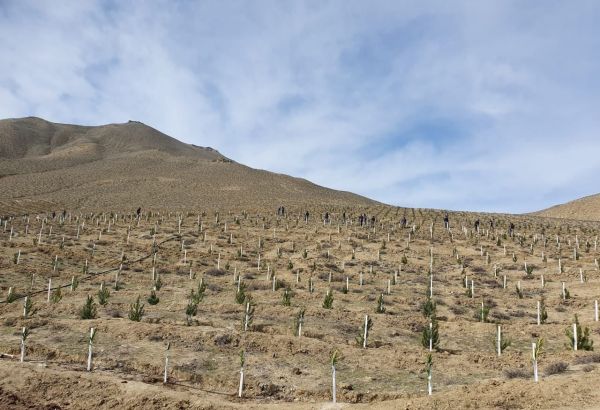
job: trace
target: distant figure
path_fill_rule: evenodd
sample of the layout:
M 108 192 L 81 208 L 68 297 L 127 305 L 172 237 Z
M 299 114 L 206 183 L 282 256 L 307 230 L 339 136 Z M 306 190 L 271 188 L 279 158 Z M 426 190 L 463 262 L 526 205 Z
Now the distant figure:
M 136 212 L 138 218 L 140 217 L 141 213 L 141 207 L 138 207 L 138 208 Z
M 446 213 L 444 217 L 444 225 L 446 230 L 450 229 L 449 228 L 449 217 L 447 213 Z
M 52 219 L 55 219 L 56 213 L 54 210 L 52 213 Z
M 361 227 L 363 226 L 364 222 L 364 218 L 363 214 L 360 214 L 359 217 L 359 223 Z
M 326 212 L 324 218 L 325 223 L 329 223 L 329 214 L 330 213 Z
M 479 232 L 479 228 L 480 222 L 478 218 L 475 222 L 474 227 L 475 225 L 475 229 L 478 233 Z
M 404 228 L 405 228 L 407 224 L 407 220 L 405 216 L 403 216 L 401 220 L 401 227 Z
M 309 217 L 309 213 L 307 210 L 305 213 L 304 220 L 305 218 L 305 223 L 308 223 Z
M 63 210 L 62 214 L 62 218 L 65 219 L 66 219 L 67 211 L 65 210 Z
M 281 216 L 285 216 L 285 207 L 283 206 L 281 206 Z
M 346 214 L 347 213 L 343 212 L 342 217 L 344 224 L 346 221 Z
M 511 222 L 509 228 L 509 235 L 512 237 L 513 236 L 513 232 L 515 227 L 514 223 Z
M 490 229 L 494 229 L 494 222 L 492 218 L 489 223 L 490 227 Z
M 373 226 L 374 228 L 376 220 L 375 216 L 372 216 L 371 221 L 371 226 Z

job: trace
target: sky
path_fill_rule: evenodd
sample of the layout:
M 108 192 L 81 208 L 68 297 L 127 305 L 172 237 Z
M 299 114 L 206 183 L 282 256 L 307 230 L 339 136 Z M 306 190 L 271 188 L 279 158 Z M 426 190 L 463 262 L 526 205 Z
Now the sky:
M 534 211 L 600 191 L 600 1 L 512 1 L 508 0 L 370 1 L 265 1 L 124 1 L 0 0 L 0 118 L 36 116 L 56 122 L 96 125 L 138 120 L 185 142 L 215 148 L 229 158 L 252 167 L 305 178 L 320 185 L 353 192 L 397 206 L 517 213 Z

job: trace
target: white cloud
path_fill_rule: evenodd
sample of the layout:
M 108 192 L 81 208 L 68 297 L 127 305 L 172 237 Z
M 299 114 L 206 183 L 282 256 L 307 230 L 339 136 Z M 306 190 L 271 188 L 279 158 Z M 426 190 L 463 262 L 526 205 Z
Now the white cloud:
M 600 38 L 596 24 L 600 9 L 595 2 L 550 3 L 494 2 L 433 2 L 426 5 L 409 2 L 199 2 L 24 2 L 15 0 L 0 4 L 0 116 L 7 117 L 38 115 L 53 121 L 97 124 L 138 119 L 186 142 L 212 146 L 240 162 L 257 167 L 304 177 L 326 186 L 357 192 L 387 202 L 410 206 L 499 211 L 530 211 L 598 190 L 589 175 L 598 170 L 593 157 L 597 149 L 599 92 Z

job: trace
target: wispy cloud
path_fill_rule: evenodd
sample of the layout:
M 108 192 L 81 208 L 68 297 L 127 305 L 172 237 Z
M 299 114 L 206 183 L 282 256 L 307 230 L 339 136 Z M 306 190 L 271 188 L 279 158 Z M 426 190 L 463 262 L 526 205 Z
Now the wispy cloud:
M 75 1 L 41 2 L 0 1 L 0 116 L 7 117 L 37 115 L 53 121 L 98 124 L 138 119 L 186 142 L 212 146 L 238 161 L 251 166 L 304 177 L 322 185 L 357 192 L 385 202 L 407 206 L 515 212 L 529 211 L 600 191 L 594 177 L 600 170 L 599 153 L 600 61 L 600 5 L 593 1 L 554 2 L 466 1 L 444 2 L 264 1 L 167 2 Z

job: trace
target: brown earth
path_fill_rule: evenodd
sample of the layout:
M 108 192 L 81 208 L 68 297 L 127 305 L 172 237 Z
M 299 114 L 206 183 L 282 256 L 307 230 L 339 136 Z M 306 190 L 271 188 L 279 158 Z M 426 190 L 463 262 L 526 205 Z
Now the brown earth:
M 596 194 L 578 199 L 570 202 L 552 207 L 535 213 L 537 215 L 547 217 L 570 219 L 575 219 L 593 221 L 600 221 L 600 194 Z
M 0 119 L 0 214 L 17 210 L 33 212 L 62 209 L 131 211 L 139 206 L 149 209 L 187 210 L 192 209 L 231 209 L 254 205 L 275 208 L 281 204 L 293 205 L 318 204 L 341 205 L 374 205 L 374 201 L 351 193 L 331 190 L 301 179 L 250 168 L 232 161 L 211 148 L 204 148 L 183 143 L 139 122 L 133 122 L 92 127 L 52 123 L 38 118 Z M 21 200 L 21 207 L 14 204 Z
M 343 222 L 341 210 L 331 209 L 332 223 L 324 224 L 320 217 L 325 208 L 311 208 L 312 219 L 305 225 L 300 213 L 277 217 L 273 212 L 259 210 L 182 215 L 181 229 L 177 213 L 143 214 L 139 224 L 131 214 L 72 215 L 41 218 L 13 217 L 0 232 L 0 352 L 17 357 L 22 326 L 30 328 L 24 364 L 6 355 L 0 362 L 0 405 L 9 408 L 350 408 L 594 408 L 599 394 L 596 384 L 600 356 L 589 351 L 572 352 L 565 334 L 576 313 L 592 339 L 597 339 L 600 328 L 593 315 L 593 301 L 598 298 L 600 279 L 596 266 L 598 224 L 527 217 L 458 213 L 451 214 L 452 235 L 443 228 L 441 212 L 379 206 L 365 209 L 378 220 L 373 227 L 360 227 L 355 216 L 365 208 L 345 210 L 353 221 Z M 420 310 L 428 292 L 430 253 L 433 248 L 434 293 L 440 336 L 439 348 L 433 352 L 433 397 L 427 397 L 424 364 L 428 351 L 421 344 L 422 331 L 429 323 Z M 236 303 L 235 272 L 241 275 L 256 309 L 248 331 L 243 331 L 244 305 Z M 540 359 L 541 381 L 536 384 L 531 379 L 531 342 L 540 337 L 546 341 Z M 208 288 L 195 316 L 185 319 L 190 290 L 197 288 L 201 277 Z M 332 406 L 330 355 L 336 349 L 342 354 L 337 366 L 339 406 Z M 30 293 L 37 312 L 23 319 L 23 298 L 6 303 L 10 286 L 18 297 Z M 85 372 L 88 327 L 97 328 L 92 372 Z M 513 342 L 499 358 L 494 350 L 496 324 L 502 324 L 503 334 Z M 366 350 L 356 343 L 366 313 L 374 320 Z M 87 294 L 94 296 L 98 317 L 86 321 L 79 316 Z M 237 398 L 240 349 L 246 353 L 244 398 Z M 129 320 L 130 306 L 139 295 L 146 311 L 140 322 Z M 548 313 L 548 323 L 536 325 L 536 303 L 543 297 Z M 147 302 L 153 283 L 153 266 L 161 282 L 156 306 Z M 294 317 L 302 306 L 306 311 L 302 337 L 295 336 Z M 170 342 L 169 384 L 161 384 L 166 343 Z M 62 286 L 60 300 L 48 303 L 46 288 L 51 277 L 54 296 L 57 286 Z M 557 362 L 566 363 L 564 372 L 548 376 L 545 369 Z M 101 282 L 111 291 L 105 306 L 98 305 Z M 475 281 L 474 297 L 465 294 L 464 275 Z M 125 257 L 118 290 L 113 289 L 122 251 Z M 334 293 L 333 309 L 322 307 L 327 289 Z M 383 292 L 385 313 L 374 313 L 378 298 Z M 490 309 L 487 321 L 480 322 L 481 302 Z M 282 304 L 285 287 L 293 293 L 289 307 Z M 151 256 L 154 233 L 159 248 L 155 263 Z M 560 282 L 564 281 L 571 297 L 563 301 Z M 523 270 L 524 261 L 535 268 L 530 279 Z M 72 276 L 79 278 L 79 286 L 72 292 L 69 288 Z M 482 222 L 480 234 L 472 229 L 476 217 Z M 510 222 L 516 224 L 514 237 L 506 234 Z M 404 215 L 409 220 L 406 228 L 398 223 Z M 487 231 L 489 219 L 494 218 L 495 227 Z M 398 283 L 388 285 L 398 270 Z M 503 275 L 507 275 L 507 289 L 502 288 Z M 523 298 L 514 290 L 520 282 Z M 557 273 L 559 256 L 564 273 Z M 579 243 L 578 257 L 570 257 Z M 311 277 L 316 290 L 308 291 Z M 87 259 L 89 272 L 81 273 Z M 350 292 L 344 293 L 347 276 Z M 542 290 L 541 274 L 547 283 Z M 18 265 L 14 256 L 21 251 Z M 273 291 L 273 272 L 277 290 Z

